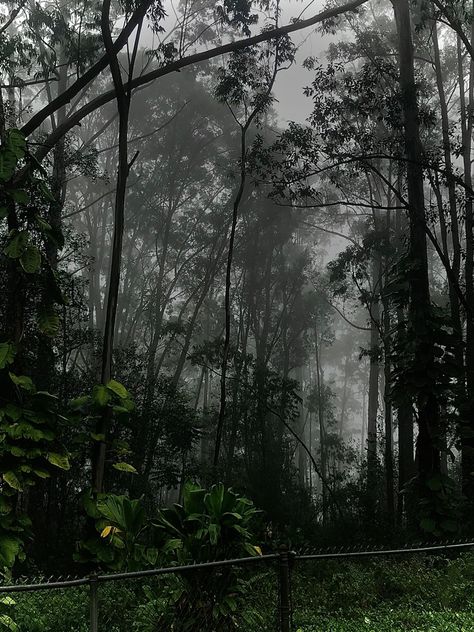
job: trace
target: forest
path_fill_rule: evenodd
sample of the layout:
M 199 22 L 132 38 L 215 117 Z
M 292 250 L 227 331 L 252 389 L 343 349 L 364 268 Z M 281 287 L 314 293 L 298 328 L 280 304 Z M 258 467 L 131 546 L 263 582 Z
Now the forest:
M 339 546 L 389 546 L 469 540 L 474 534 L 474 189 L 473 180 L 474 6 L 465 0 L 331 0 L 327 2 L 276 0 L 37 0 L 0 1 L 0 578 L 7 583 L 17 578 L 126 571 L 270 553 L 284 546 L 297 551 Z M 50 631 L 48 627 L 20 627 L 3 612 L 0 598 L 0 630 Z M 464 627 L 377 627 L 373 630 L 473 630 L 474 619 Z M 133 630 L 198 630 L 161 621 L 158 627 Z M 368 627 L 303 628 L 360 631 Z M 226 622 L 206 630 L 238 629 Z M 470 558 L 469 580 L 474 587 L 474 558 Z

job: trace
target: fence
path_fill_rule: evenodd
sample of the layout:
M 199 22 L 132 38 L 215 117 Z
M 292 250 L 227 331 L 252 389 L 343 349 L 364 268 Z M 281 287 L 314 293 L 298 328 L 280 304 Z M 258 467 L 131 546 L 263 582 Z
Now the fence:
M 32 583 L 18 582 L 0 587 L 0 629 L 21 632 L 222 632 L 237 630 L 247 632 L 391 632 L 396 630 L 454 632 L 474 631 L 474 554 L 469 553 L 474 547 L 474 542 L 389 550 L 319 552 L 314 554 L 296 554 L 283 548 L 277 553 L 263 556 L 136 572 L 92 575 L 88 577 Z

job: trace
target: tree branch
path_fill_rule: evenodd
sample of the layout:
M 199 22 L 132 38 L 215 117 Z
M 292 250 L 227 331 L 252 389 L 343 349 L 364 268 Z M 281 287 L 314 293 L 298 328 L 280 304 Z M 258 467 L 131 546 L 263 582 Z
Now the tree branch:
M 354 11 L 369 0 L 353 0 L 345 5 L 325 10 L 309 19 L 293 23 L 285 26 L 267 30 L 255 36 L 233 42 L 177 60 L 143 75 L 130 80 L 125 86 L 125 90 L 133 90 L 154 80 L 198 63 L 226 54 L 233 52 L 310 27 L 349 11 Z M 106 67 L 107 59 L 101 58 L 86 74 L 59 97 L 53 101 L 39 112 L 22 128 L 22 132 L 27 136 L 33 132 L 51 113 L 66 103 Z M 44 148 L 37 153 L 36 158 L 41 161 L 58 140 L 76 126 L 86 116 L 115 98 L 115 88 L 93 99 L 67 118 L 65 122 L 47 137 Z M 123 36 L 125 29 L 117 39 L 114 45 L 114 50 L 120 50 L 133 29 L 128 27 L 127 37 Z M 133 22 L 134 29 L 139 20 L 131 18 L 126 28 Z M 79 82 L 80 86 L 76 88 Z

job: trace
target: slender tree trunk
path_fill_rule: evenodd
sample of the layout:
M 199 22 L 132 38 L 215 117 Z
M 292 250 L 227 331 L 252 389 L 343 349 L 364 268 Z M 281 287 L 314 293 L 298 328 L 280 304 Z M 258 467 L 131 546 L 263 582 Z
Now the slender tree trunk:
M 318 419 L 319 423 L 320 463 L 320 470 L 322 479 L 321 483 L 322 499 L 322 521 L 324 525 L 327 522 L 328 514 L 327 491 L 324 483 L 327 479 L 327 458 L 326 441 L 325 416 L 324 388 L 322 367 L 321 364 L 321 356 L 319 338 L 316 326 L 314 330 L 315 344 L 315 356 L 316 382 L 318 397 Z
M 426 236 L 426 221 L 424 201 L 424 191 L 417 91 L 415 81 L 412 30 L 408 0 L 393 0 L 398 36 L 401 98 L 404 123 L 405 147 L 408 198 L 409 230 L 409 254 L 411 269 L 409 279 L 409 310 L 410 328 L 413 340 L 412 366 L 410 370 L 423 378 L 423 384 L 416 397 L 416 401 L 419 431 L 417 445 L 419 483 L 418 490 L 421 499 L 429 495 L 428 481 L 440 473 L 439 438 L 439 412 L 437 398 L 434 365 L 432 316 L 431 311 Z
M 119 155 L 117 173 L 117 184 L 115 201 L 113 239 L 109 278 L 102 354 L 101 377 L 102 384 L 106 384 L 112 377 L 112 365 L 116 317 L 120 283 L 122 250 L 125 214 L 125 200 L 127 181 L 131 166 L 128 160 L 128 127 L 131 95 L 130 91 L 125 89 L 122 79 L 120 65 L 114 52 L 109 22 L 110 0 L 106 0 L 103 4 L 101 26 L 105 46 L 109 56 L 109 62 L 116 93 L 117 106 L 119 115 Z M 96 425 L 96 433 L 105 439 L 98 441 L 93 454 L 92 469 L 93 490 L 97 493 L 103 492 L 106 456 L 106 434 L 111 421 L 111 408 L 107 406 Z M 135 39 L 137 46 L 140 28 Z
M 220 403 L 219 414 L 217 422 L 214 456 L 213 462 L 215 469 L 218 465 L 220 452 L 226 411 L 226 384 L 228 363 L 230 350 L 231 326 L 231 278 L 235 239 L 240 205 L 244 191 L 246 180 L 246 136 L 248 129 L 248 124 L 241 127 L 240 134 L 240 180 L 239 187 L 234 199 L 227 260 L 226 268 L 225 289 L 225 332 L 221 368 L 220 391 Z
M 377 428 L 380 362 L 379 358 L 380 352 L 380 336 L 379 332 L 380 322 L 380 304 L 379 295 L 381 283 L 381 267 L 380 256 L 376 252 L 372 264 L 372 298 L 370 308 L 371 327 L 370 334 L 370 360 L 367 428 L 367 497 L 369 501 L 368 511 L 371 516 L 375 508 L 377 484 Z
M 345 357 L 344 368 L 344 376 L 343 389 L 341 399 L 341 411 L 339 425 L 339 438 L 342 439 L 343 437 L 344 426 L 346 418 L 347 394 L 347 390 L 349 374 L 348 368 L 349 366 L 349 352 L 347 352 Z
M 297 374 L 297 380 L 300 386 L 299 389 L 301 400 L 299 404 L 298 427 L 298 433 L 303 445 L 306 445 L 305 430 L 304 383 L 303 375 L 304 377 L 303 367 L 298 367 Z M 305 475 L 307 467 L 307 454 L 300 443 L 297 448 L 297 467 L 300 485 L 305 485 Z
M 450 231 L 452 247 L 452 256 L 451 267 L 453 275 L 458 283 L 460 273 L 461 257 L 461 249 L 460 245 L 455 182 L 453 178 L 453 168 L 451 154 L 451 145 L 449 133 L 449 119 L 445 93 L 438 39 L 437 23 L 433 23 L 432 35 L 435 66 L 441 117 L 444 160 L 447 177 L 448 201 L 450 224 Z M 459 300 L 451 279 L 448 276 L 450 307 L 453 327 L 459 340 L 457 351 L 457 362 L 463 365 L 462 343 L 462 330 Z M 448 259 L 450 253 L 446 252 L 446 256 Z M 442 215 L 443 209 L 439 209 Z
M 385 440 L 384 455 L 387 513 L 391 524 L 395 521 L 394 475 L 393 452 L 393 420 L 391 390 L 391 325 L 390 302 L 387 296 L 384 293 L 382 298 L 383 306 L 383 321 L 384 343 L 384 402 L 385 406 L 384 417 Z
M 466 319 L 466 354 L 465 358 L 466 370 L 467 408 L 461 427 L 462 471 L 462 487 L 464 495 L 472 502 L 474 501 L 474 360 L 474 321 L 471 315 L 474 309 L 474 217 L 472 196 L 468 192 L 465 201 L 465 298 L 470 309 Z M 461 45 L 458 38 L 458 76 L 460 95 L 461 123 L 463 152 L 464 180 L 466 186 L 472 189 L 472 180 L 471 161 L 473 113 L 474 101 L 473 97 L 474 87 L 474 60 L 470 58 L 469 73 L 468 98 L 466 104 L 464 74 Z M 474 21 L 471 25 L 471 41 L 474 41 L 473 33 Z

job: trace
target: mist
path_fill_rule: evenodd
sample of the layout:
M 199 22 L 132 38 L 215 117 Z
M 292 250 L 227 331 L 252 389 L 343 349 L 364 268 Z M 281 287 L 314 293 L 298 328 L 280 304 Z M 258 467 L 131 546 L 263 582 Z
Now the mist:
M 348 3 L 234 1 L 57 3 L 0 3 L 0 75 L 0 282 L 3 298 L 0 307 L 0 564 L 6 576 L 138 570 L 261 554 L 336 546 L 382 546 L 469 538 L 472 532 L 474 359 L 474 251 L 472 193 L 472 16 L 451 3 L 361 0 Z M 230 613 L 203 626 L 175 628 L 167 612 L 156 620 L 163 630 L 238 629 Z M 194 608 L 182 597 L 187 617 Z M 220 501 L 223 515 L 210 515 Z

